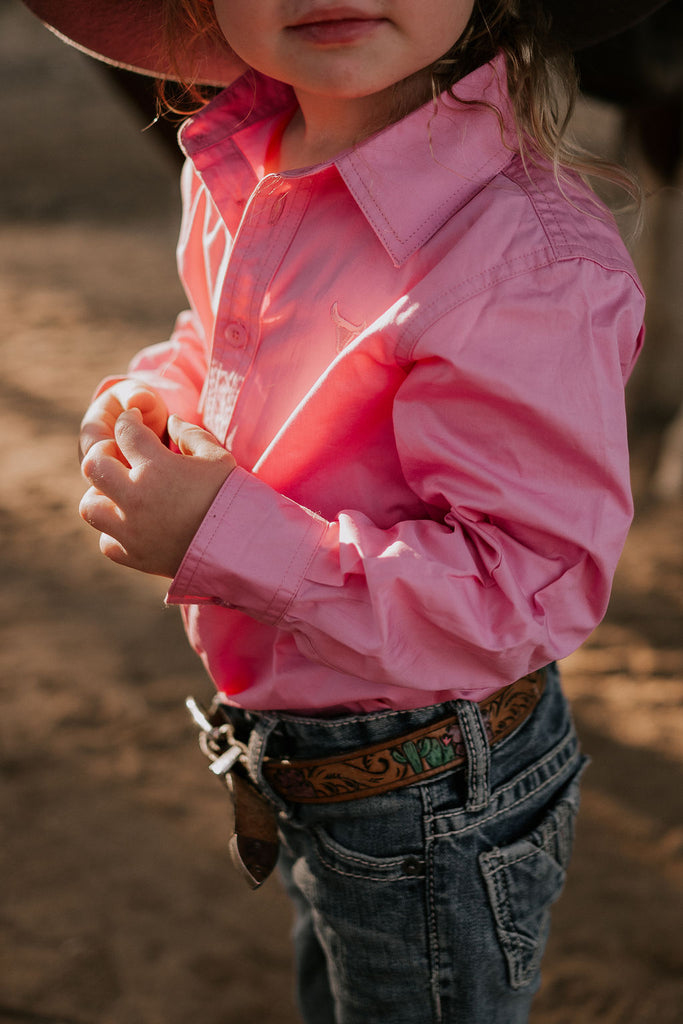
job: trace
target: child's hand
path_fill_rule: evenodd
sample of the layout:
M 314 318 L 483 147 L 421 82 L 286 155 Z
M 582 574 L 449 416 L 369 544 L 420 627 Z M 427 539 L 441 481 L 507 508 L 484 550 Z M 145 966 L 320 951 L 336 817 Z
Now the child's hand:
M 145 425 L 140 410 L 135 408 L 119 415 L 113 427 L 113 436 L 91 444 L 81 466 L 83 474 L 91 486 L 82 499 L 79 511 L 85 521 L 101 532 L 100 549 L 112 561 L 145 572 L 171 578 L 175 576 L 185 553 L 215 496 L 236 465 L 235 459 L 206 431 L 172 416 L 168 422 L 169 435 L 179 448 L 179 453 L 170 452 L 153 430 Z M 121 462 L 121 454 L 128 464 Z
M 134 380 L 121 380 L 106 390 L 93 401 L 82 420 L 79 441 L 79 452 L 81 461 L 94 444 L 104 441 L 110 442 L 106 452 L 121 459 L 114 440 L 115 425 L 120 414 L 125 410 L 136 408 L 141 412 L 144 424 L 160 437 L 165 433 L 168 411 L 164 400 L 147 386 Z

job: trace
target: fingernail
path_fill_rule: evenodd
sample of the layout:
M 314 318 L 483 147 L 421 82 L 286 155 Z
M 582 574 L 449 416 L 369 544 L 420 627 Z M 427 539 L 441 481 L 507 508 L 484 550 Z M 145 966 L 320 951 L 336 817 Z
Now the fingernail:
M 124 410 L 120 414 L 118 418 L 121 418 L 121 416 L 133 416 L 140 421 L 143 419 L 141 411 L 136 407 L 132 407 Z

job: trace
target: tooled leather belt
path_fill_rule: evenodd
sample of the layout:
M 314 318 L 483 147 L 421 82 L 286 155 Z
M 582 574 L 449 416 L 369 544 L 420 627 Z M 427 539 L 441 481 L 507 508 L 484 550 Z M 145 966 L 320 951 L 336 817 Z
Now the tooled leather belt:
M 378 744 L 327 758 L 306 760 L 264 760 L 263 773 L 270 787 L 287 800 L 300 803 L 342 802 L 384 793 L 397 788 L 421 782 L 464 763 L 466 758 L 457 716 L 452 715 L 415 731 Z M 490 746 L 498 743 L 520 725 L 531 713 L 541 698 L 545 685 L 545 670 L 541 669 L 526 676 L 494 693 L 479 703 Z
M 300 803 L 321 803 L 347 801 L 380 794 L 426 780 L 465 763 L 466 755 L 456 714 L 422 728 L 375 745 L 322 759 L 300 760 L 264 758 L 262 770 L 269 785 L 284 799 Z M 233 827 L 229 846 L 233 864 L 251 887 L 258 887 L 269 875 L 277 862 L 279 842 L 274 807 L 253 784 L 247 773 L 247 745 L 235 738 L 232 725 L 218 698 L 207 713 L 190 697 L 186 705 L 200 730 L 200 747 L 209 758 L 211 772 L 224 782 L 232 797 Z M 479 703 L 490 746 L 500 742 L 527 719 L 540 700 L 546 684 L 545 670 L 541 669 L 496 692 Z

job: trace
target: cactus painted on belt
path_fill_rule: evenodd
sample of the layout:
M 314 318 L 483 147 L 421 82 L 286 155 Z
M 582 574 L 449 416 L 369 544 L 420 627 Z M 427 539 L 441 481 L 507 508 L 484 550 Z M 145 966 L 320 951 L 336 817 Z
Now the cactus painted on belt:
M 445 744 L 443 740 L 432 737 L 424 737 L 416 742 L 412 741 L 407 741 L 399 748 L 391 751 L 393 759 L 400 764 L 409 764 L 415 774 L 419 774 L 428 769 L 440 767 L 448 763 L 454 759 L 454 752 L 452 746 Z

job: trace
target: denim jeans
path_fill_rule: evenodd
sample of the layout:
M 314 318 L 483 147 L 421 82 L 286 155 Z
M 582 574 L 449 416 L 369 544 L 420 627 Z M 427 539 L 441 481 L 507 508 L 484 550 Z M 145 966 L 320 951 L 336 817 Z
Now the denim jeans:
M 489 749 L 478 706 L 464 701 L 406 712 L 389 712 L 342 718 L 318 719 L 276 714 L 245 715 L 252 732 L 251 771 L 278 808 L 282 845 L 280 870 L 296 911 L 295 938 L 299 1004 L 306 1024 L 520 1024 L 526 1020 L 540 979 L 540 963 L 548 935 L 550 906 L 560 894 L 571 853 L 580 777 L 584 763 L 555 666 L 549 666 L 545 693 L 531 716 L 507 738 Z M 468 755 L 467 763 L 424 783 L 354 801 L 316 805 L 288 805 L 269 789 L 258 768 L 264 755 L 314 758 L 377 743 L 453 713 L 458 713 Z

